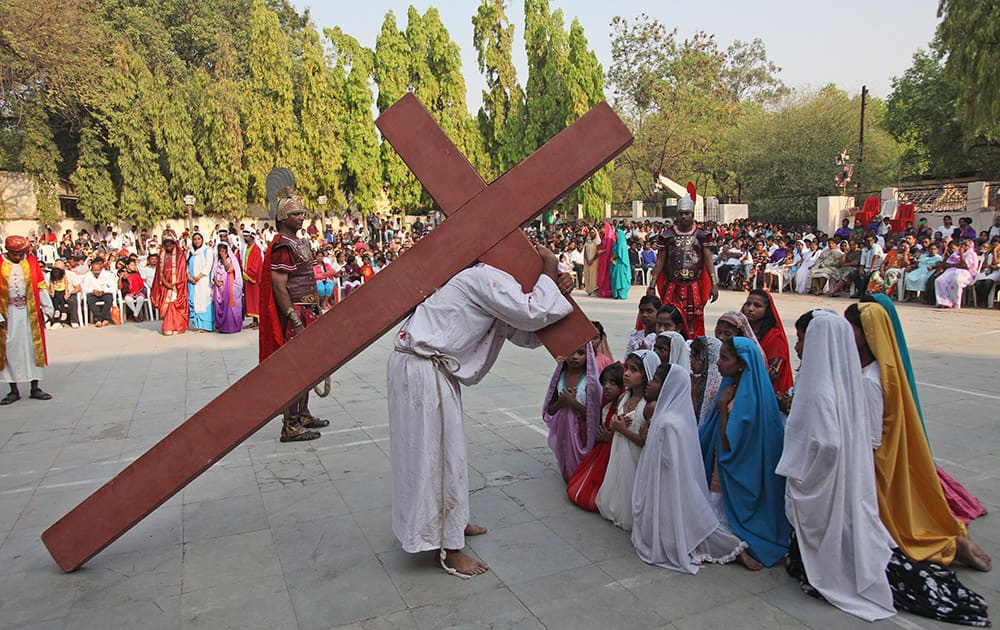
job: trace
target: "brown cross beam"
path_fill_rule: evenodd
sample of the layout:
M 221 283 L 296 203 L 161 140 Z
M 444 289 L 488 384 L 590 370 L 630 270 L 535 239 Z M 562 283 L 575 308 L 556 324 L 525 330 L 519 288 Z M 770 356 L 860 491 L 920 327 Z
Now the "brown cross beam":
M 487 187 L 413 96 L 409 94 L 379 117 L 378 124 L 449 218 L 414 245 L 407 253 L 241 378 L 44 532 L 41 539 L 62 571 L 76 570 L 281 412 L 290 402 L 350 360 L 408 315 L 417 305 L 465 267 L 480 259 L 510 272 L 526 287 L 534 284 L 541 263 L 517 229 L 625 149 L 632 141 L 630 132 L 605 102 L 600 104 Z M 568 354 L 592 335 L 592 326 L 577 313 L 572 328 L 540 333 L 551 353 Z

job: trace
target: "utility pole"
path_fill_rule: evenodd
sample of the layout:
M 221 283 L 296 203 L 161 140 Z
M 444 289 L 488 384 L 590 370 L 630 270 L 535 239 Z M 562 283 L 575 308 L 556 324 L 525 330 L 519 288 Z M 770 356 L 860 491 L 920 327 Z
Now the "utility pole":
M 859 175 L 863 173 L 863 165 L 864 155 L 863 151 L 864 143 L 865 115 L 866 102 L 868 92 L 867 88 L 863 84 L 861 94 L 860 126 L 859 137 L 859 144 L 857 164 L 859 168 Z M 857 189 L 861 190 L 860 176 L 856 181 Z

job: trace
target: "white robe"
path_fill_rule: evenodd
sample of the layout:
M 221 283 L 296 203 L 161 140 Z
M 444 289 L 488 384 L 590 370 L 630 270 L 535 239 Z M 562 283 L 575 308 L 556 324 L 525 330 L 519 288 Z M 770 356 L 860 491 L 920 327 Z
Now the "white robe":
M 824 251 L 818 249 L 814 251 L 807 250 L 795 275 L 794 288 L 796 293 L 803 294 L 807 293 L 809 288 L 809 281 L 811 269 L 816 263 Z
M 505 271 L 481 264 L 462 271 L 416 308 L 395 339 L 396 350 L 388 357 L 387 386 L 393 492 L 393 530 L 405 551 L 413 553 L 438 549 L 460 549 L 464 547 L 464 530 L 469 518 L 468 477 L 460 385 L 475 385 L 488 373 L 506 339 L 526 348 L 540 345 L 534 333 L 571 313 L 572 307 L 549 276 L 541 276 L 530 293 L 523 293 L 519 283 Z M 442 355 L 442 370 L 429 358 Z
M 193 305 L 196 313 L 205 313 L 209 308 L 212 299 L 211 286 L 211 276 L 215 258 L 215 251 L 210 247 L 204 245 L 190 254 L 193 260 L 192 267 L 194 275 L 205 275 L 202 279 L 194 283 L 193 294 Z
M 711 504 L 691 397 L 690 372 L 681 365 L 672 365 L 662 386 L 636 472 L 632 498 L 633 525 L 631 539 L 637 554 L 644 562 L 677 571 L 696 574 L 703 562 L 727 563 L 735 560 L 748 545 L 721 527 Z
M 786 513 L 795 530 L 804 568 L 810 582 L 832 605 L 870 622 L 896 614 L 886 571 L 891 556 L 890 537 L 880 521 L 870 425 L 862 420 L 866 413 L 865 395 L 853 331 L 848 321 L 828 311 L 816 311 L 807 329 L 804 351 L 793 403 L 786 422 L 783 453 L 775 472 L 786 477 Z
M 11 263 L 4 258 L 4 265 L 10 265 L 10 272 L 8 284 L 8 306 L 6 318 L 7 331 L 6 344 L 6 364 L 0 372 L 0 383 L 20 383 L 43 379 L 43 367 L 36 364 L 36 360 L 29 317 L 36 317 L 35 312 L 30 312 L 28 307 L 15 307 L 13 303 L 15 299 L 25 299 L 28 291 L 31 291 L 30 278 L 26 278 L 21 265 Z M 44 291 L 40 291 L 40 299 Z
M 596 504 L 601 515 L 626 531 L 632 530 L 632 507 L 631 502 L 636 471 L 642 448 L 634 443 L 622 434 L 616 431 L 613 435 L 608 467 L 603 481 L 595 500 Z M 646 423 L 643 414 L 646 402 L 641 398 L 633 411 L 625 413 L 625 405 L 631 395 L 627 393 L 619 402 L 618 413 L 631 420 L 630 429 L 638 434 Z

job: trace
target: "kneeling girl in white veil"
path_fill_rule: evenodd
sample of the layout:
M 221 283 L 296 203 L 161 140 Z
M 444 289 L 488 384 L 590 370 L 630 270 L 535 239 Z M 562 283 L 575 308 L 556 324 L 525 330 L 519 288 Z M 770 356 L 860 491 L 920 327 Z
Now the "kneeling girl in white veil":
M 690 372 L 681 365 L 671 364 L 665 377 L 638 464 L 632 498 L 633 526 L 631 539 L 638 556 L 645 562 L 677 571 L 695 574 L 703 562 L 725 563 L 737 560 L 748 545 L 721 527 L 709 500 L 709 490 L 702 458 L 691 394 Z

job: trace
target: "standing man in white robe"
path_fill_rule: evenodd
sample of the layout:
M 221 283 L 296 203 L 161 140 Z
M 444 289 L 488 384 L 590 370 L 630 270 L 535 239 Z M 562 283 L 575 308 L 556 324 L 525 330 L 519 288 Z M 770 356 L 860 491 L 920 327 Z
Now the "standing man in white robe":
M 475 385 L 488 373 L 507 339 L 522 347 L 536 347 L 541 343 L 533 333 L 572 313 L 572 305 L 563 295 L 571 292 L 575 282 L 571 274 L 558 274 L 558 259 L 546 247 L 536 247 L 543 262 L 542 274 L 528 294 L 510 274 L 482 263 L 463 270 L 416 308 L 397 336 L 387 369 L 390 451 L 393 479 L 393 530 L 406 552 L 440 551 L 441 566 L 451 574 L 466 577 L 488 571 L 488 566 L 463 553 L 466 533 L 483 533 L 482 529 L 469 525 L 468 476 L 460 385 Z
M 860 420 L 865 417 L 865 393 L 853 329 L 848 321 L 829 311 L 818 310 L 796 322 L 801 341 L 796 347 L 802 360 L 795 394 L 785 428 L 783 453 L 775 472 L 786 477 L 786 514 L 792 523 L 808 582 L 829 602 L 846 612 L 870 622 L 894 616 L 895 610 L 886 569 L 891 557 L 891 537 L 880 520 L 872 446 L 872 427 Z

